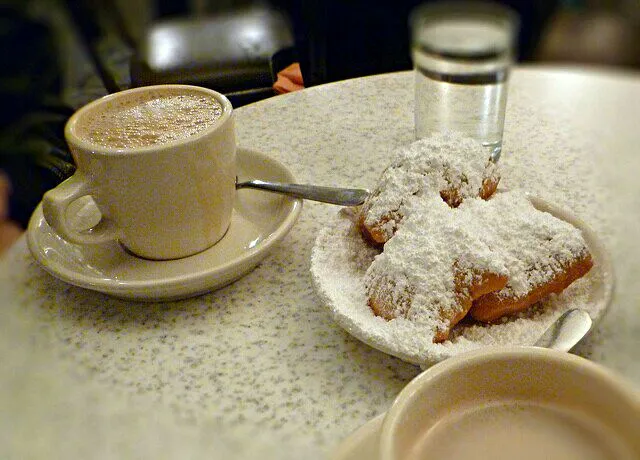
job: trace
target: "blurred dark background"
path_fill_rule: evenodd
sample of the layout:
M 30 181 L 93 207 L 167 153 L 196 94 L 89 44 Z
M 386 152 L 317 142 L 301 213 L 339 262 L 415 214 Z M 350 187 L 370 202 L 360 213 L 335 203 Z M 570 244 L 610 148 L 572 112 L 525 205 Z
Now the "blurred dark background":
M 187 82 L 212 87 L 228 94 L 236 106 L 274 95 L 272 85 L 278 71 L 292 62 L 300 62 L 306 86 L 371 74 L 411 68 L 408 45 L 407 16 L 418 0 L 140 0 L 16 0 L 13 5 L 52 30 L 51 52 L 61 57 L 61 77 L 66 99 L 75 106 L 102 93 L 139 85 L 170 82 Z M 547 62 L 640 68 L 640 2 L 636 0 L 505 0 L 521 17 L 518 58 L 522 62 Z M 32 45 L 25 42 L 13 44 L 18 48 Z
M 74 172 L 74 164 L 64 142 L 63 126 L 73 110 L 102 95 L 135 86 L 163 83 L 187 83 L 210 87 L 227 95 L 235 107 L 277 95 L 273 87 L 279 71 L 297 62 L 306 87 L 354 77 L 411 68 L 407 19 L 410 9 L 422 2 L 415 0 L 0 0 L 0 114 L 1 118 L 0 149 L 0 205 L 0 226 L 7 215 L 23 228 L 43 193 Z M 517 58 L 520 63 L 556 63 L 640 70 L 640 0 L 506 0 L 502 1 L 518 12 L 521 22 Z M 4 204 L 8 177 L 12 191 L 7 212 Z

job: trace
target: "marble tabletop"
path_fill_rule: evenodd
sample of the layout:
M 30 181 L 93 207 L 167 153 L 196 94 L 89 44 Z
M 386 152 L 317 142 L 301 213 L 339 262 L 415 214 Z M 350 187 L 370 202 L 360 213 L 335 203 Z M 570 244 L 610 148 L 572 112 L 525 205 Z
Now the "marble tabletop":
M 34 263 L 23 237 L 0 262 L 0 458 L 122 458 L 197 458 L 324 459 L 350 432 L 389 407 L 394 397 L 421 369 L 364 345 L 337 326 L 314 292 L 309 269 L 314 238 L 337 207 L 306 202 L 298 223 L 272 254 L 247 276 L 216 292 L 183 301 L 149 304 L 123 301 L 68 285 L 48 275 Z M 617 278 L 616 295 L 609 313 L 576 352 L 619 372 L 640 386 L 640 128 L 640 75 L 605 71 L 523 67 L 512 72 L 502 158 L 503 186 L 524 188 L 577 214 L 598 233 L 611 253 Z M 338 82 L 276 97 L 237 110 L 238 145 L 263 152 L 287 164 L 299 181 L 339 186 L 371 187 L 395 148 L 413 140 L 413 77 L 410 71 Z

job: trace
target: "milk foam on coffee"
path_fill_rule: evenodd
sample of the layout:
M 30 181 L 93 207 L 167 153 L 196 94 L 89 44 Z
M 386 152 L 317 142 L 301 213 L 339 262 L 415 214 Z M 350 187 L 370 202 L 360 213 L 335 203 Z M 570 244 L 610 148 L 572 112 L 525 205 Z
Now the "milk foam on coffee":
M 90 114 L 76 127 L 76 133 L 81 137 L 95 144 L 110 148 L 123 149 L 132 149 L 163 144 L 190 137 L 198 134 L 214 124 L 222 115 L 223 107 L 215 98 L 200 93 L 183 91 L 161 91 L 132 94 L 128 97 L 106 103 Z

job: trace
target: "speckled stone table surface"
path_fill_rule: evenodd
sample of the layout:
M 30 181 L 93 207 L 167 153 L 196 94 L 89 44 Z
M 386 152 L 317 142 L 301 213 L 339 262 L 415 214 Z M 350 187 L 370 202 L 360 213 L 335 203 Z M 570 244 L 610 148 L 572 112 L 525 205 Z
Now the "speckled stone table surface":
M 323 459 L 353 430 L 388 408 L 396 394 L 421 370 L 362 344 L 335 325 L 314 292 L 309 271 L 310 255 L 316 234 L 336 207 L 306 202 L 300 219 L 289 235 L 257 269 L 228 287 L 197 298 L 169 303 L 143 304 L 115 299 L 61 283 L 40 269 L 29 254 L 24 237 L 0 262 L 0 458 L 190 458 Z M 531 67 L 516 69 L 512 75 L 504 140 L 503 186 L 524 187 L 550 201 L 573 210 L 599 234 L 613 257 L 617 279 L 617 292 L 611 311 L 576 352 L 609 367 L 640 386 L 640 145 L 640 75 Z M 413 140 L 413 77 L 410 71 L 340 82 L 266 100 L 237 110 L 238 144 L 264 152 L 285 163 L 300 181 L 340 186 L 371 187 L 395 148 Z

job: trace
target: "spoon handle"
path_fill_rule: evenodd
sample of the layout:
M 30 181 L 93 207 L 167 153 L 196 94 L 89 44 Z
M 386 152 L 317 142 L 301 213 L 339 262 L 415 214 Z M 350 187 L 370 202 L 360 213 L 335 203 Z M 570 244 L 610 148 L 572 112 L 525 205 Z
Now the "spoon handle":
M 590 331 L 592 321 L 588 313 L 583 310 L 577 309 L 571 309 L 560 316 L 545 332 L 534 345 L 539 347 L 543 347 L 568 352 Z
M 261 180 L 251 180 L 236 183 L 236 189 L 249 188 L 256 189 L 283 194 L 299 198 L 344 206 L 354 206 L 361 205 L 369 195 L 369 191 L 364 189 L 339 188 L 301 184 L 289 184 L 263 181 Z

